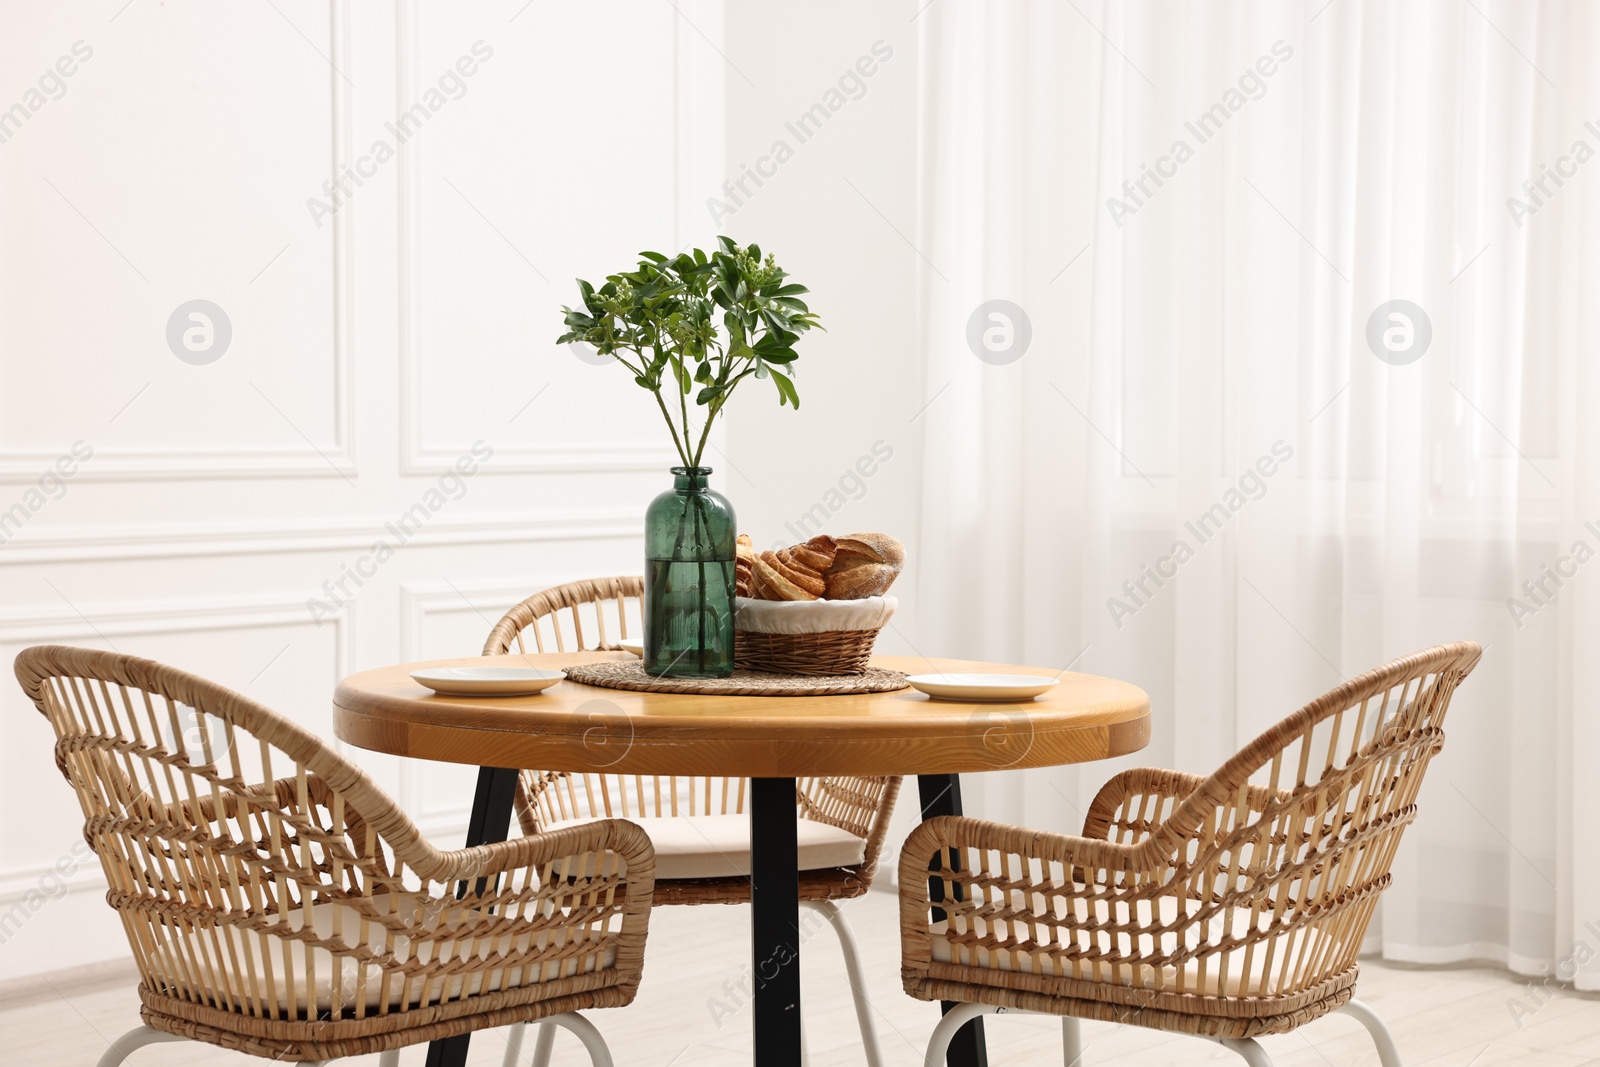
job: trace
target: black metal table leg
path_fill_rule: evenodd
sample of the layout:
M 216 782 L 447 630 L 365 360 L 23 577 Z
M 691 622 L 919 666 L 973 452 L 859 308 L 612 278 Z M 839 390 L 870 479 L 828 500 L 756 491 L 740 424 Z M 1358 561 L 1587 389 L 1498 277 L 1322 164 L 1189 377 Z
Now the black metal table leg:
M 465 844 L 469 847 L 506 840 L 513 808 L 518 770 L 481 766 Z M 427 1067 L 465 1067 L 470 1043 L 470 1034 L 430 1042 L 426 1062 Z M 479 879 L 475 891 L 481 893 L 487 887 L 487 879 Z M 466 896 L 467 882 L 458 885 L 457 897 Z
M 954 774 L 942 775 L 919 775 L 919 797 L 924 819 L 947 815 L 962 815 L 962 807 L 959 776 Z M 975 1018 L 962 1027 L 955 1035 L 948 1049 L 947 1067 L 987 1067 L 986 1046 L 981 1018 Z M 942 883 L 934 883 L 931 890 L 935 894 L 942 893 Z M 955 1006 L 953 1002 L 943 1002 L 942 1009 L 947 1013 Z M 962 887 L 957 885 L 953 887 L 956 899 L 961 899 Z M 952 852 L 951 861 L 952 869 L 957 869 L 958 857 Z
M 751 879 L 754 992 L 754 1067 L 801 1067 L 801 1028 L 796 783 L 794 778 L 756 778 L 751 781 Z

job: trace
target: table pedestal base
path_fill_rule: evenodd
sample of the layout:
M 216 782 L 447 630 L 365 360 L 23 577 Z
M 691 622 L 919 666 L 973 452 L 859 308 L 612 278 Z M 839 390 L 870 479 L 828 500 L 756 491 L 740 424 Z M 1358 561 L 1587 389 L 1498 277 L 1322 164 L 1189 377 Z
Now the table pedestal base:
M 750 825 L 751 831 L 752 962 L 754 987 L 753 1043 L 755 1067 L 801 1067 L 802 1030 L 800 996 L 799 923 L 796 793 L 796 781 L 792 778 L 758 778 L 751 781 Z
M 796 781 L 792 778 L 752 778 L 750 799 L 754 1061 L 755 1067 L 798 1067 L 802 1064 L 799 939 L 799 902 L 797 848 Z M 466 842 L 467 847 L 506 840 L 510 827 L 518 770 L 481 767 Z M 961 814 L 960 782 L 957 775 L 925 775 L 918 778 L 923 818 Z M 981 1019 L 974 1019 L 958 1032 L 948 1048 L 947 1067 L 988 1067 Z M 462 1035 L 430 1043 L 426 1067 L 465 1067 L 471 1035 Z M 460 884 L 458 895 L 467 893 L 467 883 Z M 942 1006 L 947 1013 L 954 1005 L 947 1003 Z

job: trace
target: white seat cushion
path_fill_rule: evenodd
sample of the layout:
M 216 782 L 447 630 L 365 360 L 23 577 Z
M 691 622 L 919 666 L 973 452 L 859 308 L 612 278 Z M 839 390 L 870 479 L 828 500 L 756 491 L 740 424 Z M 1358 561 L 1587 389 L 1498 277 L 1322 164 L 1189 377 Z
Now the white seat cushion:
M 717 815 L 649 817 L 625 817 L 645 830 L 655 850 L 657 881 L 749 876 L 751 865 L 749 815 Z M 861 837 L 830 825 L 801 818 L 797 822 L 799 869 L 805 871 L 857 865 L 864 862 L 866 843 Z M 560 820 L 545 827 L 546 832 L 596 821 L 591 819 Z
M 1086 980 L 1115 982 L 1123 986 L 1212 995 L 1274 995 L 1309 952 L 1315 958 L 1330 947 L 1328 937 L 1303 926 L 1258 942 L 1248 951 L 1240 947 L 1229 952 L 1225 964 L 1217 954 L 1189 960 L 1182 966 L 1095 962 L 1066 958 L 1065 949 L 1075 945 L 1073 920 L 1067 917 L 1065 897 L 1052 897 L 1054 907 L 1047 907 L 1043 895 L 1034 894 L 1034 911 L 1041 915 L 1054 914 L 1054 920 L 1011 920 L 1010 938 L 1049 938 L 1053 932 L 1059 943 L 1053 948 L 1029 942 L 1012 951 L 973 943 L 965 937 L 950 938 L 945 920 L 930 926 L 932 959 L 940 963 Z M 1160 897 L 1155 908 L 1148 899 L 1136 902 L 1133 917 L 1140 928 L 1170 927 L 1178 921 L 1181 906 L 1177 897 Z M 1243 937 L 1251 928 L 1249 909 L 1232 910 L 1232 936 Z M 1160 936 L 1162 953 L 1176 953 L 1180 929 Z M 1096 923 L 1104 923 L 1110 914 L 1106 901 L 1093 901 Z M 1118 932 L 1116 951 L 1133 954 L 1131 935 Z M 1071 897 L 1075 915 L 1080 922 L 1087 914 L 1089 901 Z M 1106 947 L 1110 932 L 1094 932 L 1086 943 Z M 1145 954 L 1152 952 L 1154 934 L 1138 935 Z M 1200 907 L 1199 901 L 1185 900 L 1183 912 L 1192 916 Z M 1185 930 L 1189 944 L 1198 945 L 1198 930 Z M 1152 922 L 1152 914 L 1159 914 L 1159 923 Z
M 276 1003 L 280 1011 L 305 1011 L 308 997 L 319 1012 L 332 1010 L 334 982 L 339 982 L 341 1008 L 348 1008 L 363 1000 L 369 1009 L 386 1001 L 392 1007 L 420 1000 L 425 1003 L 512 988 L 609 968 L 616 962 L 615 936 L 581 929 L 547 929 L 517 937 L 517 950 L 564 946 L 571 937 L 594 939 L 594 950 L 546 962 L 538 972 L 525 968 L 500 969 L 430 979 L 425 990 L 422 980 L 391 977 L 385 989 L 382 967 L 345 956 L 336 972 L 334 955 L 322 947 L 308 947 L 304 941 L 278 939 L 229 925 L 209 930 L 196 928 L 180 936 L 180 958 L 174 960 L 171 943 L 157 956 L 191 979 L 202 976 L 246 1011 L 255 1003 Z M 354 946 L 361 940 L 362 915 L 348 905 L 320 904 L 312 907 L 312 923 L 318 937 Z M 470 954 L 486 959 L 492 946 L 448 939 L 441 945 L 450 960 Z M 388 931 L 380 924 L 367 919 L 366 941 L 374 952 L 383 952 Z M 426 930 L 436 927 L 441 916 L 436 906 L 424 905 L 414 913 Z M 410 938 L 395 934 L 391 951 L 402 961 L 410 954 Z M 428 941 L 418 945 L 417 959 L 428 963 L 441 943 Z M 289 915 L 288 928 L 298 930 L 304 926 L 303 911 L 297 909 Z M 510 948 L 510 935 L 496 939 L 492 951 L 505 954 Z M 386 907 L 386 896 L 373 901 L 380 911 Z M 409 908 L 417 906 L 412 898 L 403 898 Z M 340 934 L 333 936 L 337 918 Z

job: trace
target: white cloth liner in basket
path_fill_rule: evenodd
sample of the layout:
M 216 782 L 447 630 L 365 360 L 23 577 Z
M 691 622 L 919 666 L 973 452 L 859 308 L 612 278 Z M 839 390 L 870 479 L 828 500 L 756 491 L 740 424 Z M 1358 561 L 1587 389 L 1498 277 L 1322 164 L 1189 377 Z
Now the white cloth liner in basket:
M 773 601 L 735 597 L 735 628 L 742 631 L 782 634 L 795 634 L 840 631 L 874 630 L 883 626 L 897 609 L 897 599 L 893 597 L 875 596 L 853 600 Z

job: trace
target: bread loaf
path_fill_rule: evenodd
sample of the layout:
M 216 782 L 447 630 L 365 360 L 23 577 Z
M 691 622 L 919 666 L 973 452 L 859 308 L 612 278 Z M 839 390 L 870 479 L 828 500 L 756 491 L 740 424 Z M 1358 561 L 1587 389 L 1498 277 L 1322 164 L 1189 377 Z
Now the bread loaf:
M 836 539 L 835 559 L 824 575 L 824 594 L 829 599 L 855 599 L 883 595 L 894 582 L 904 565 L 904 547 L 897 539 L 881 533 L 857 533 Z

